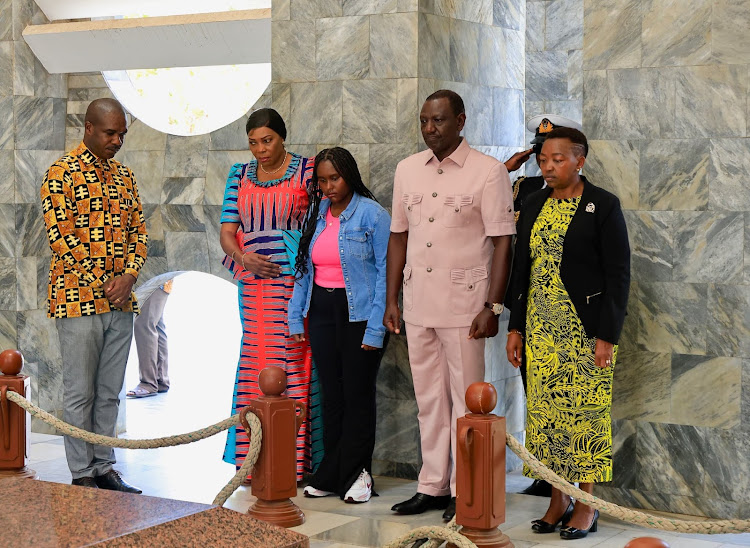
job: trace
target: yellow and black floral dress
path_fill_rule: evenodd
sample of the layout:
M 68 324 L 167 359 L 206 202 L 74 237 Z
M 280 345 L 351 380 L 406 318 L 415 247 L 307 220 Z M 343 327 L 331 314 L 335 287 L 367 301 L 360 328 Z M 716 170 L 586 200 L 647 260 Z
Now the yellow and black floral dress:
M 586 337 L 582 324 L 560 277 L 560 266 L 565 235 L 580 202 L 579 198 L 561 199 L 548 198 L 533 226 L 530 242 L 531 271 L 526 319 L 527 405 L 526 448 L 548 467 L 570 482 L 606 482 L 612 480 L 611 390 L 617 347 L 611 368 L 600 369 L 595 364 L 595 338 Z M 533 473 L 525 466 L 524 475 L 534 477 Z

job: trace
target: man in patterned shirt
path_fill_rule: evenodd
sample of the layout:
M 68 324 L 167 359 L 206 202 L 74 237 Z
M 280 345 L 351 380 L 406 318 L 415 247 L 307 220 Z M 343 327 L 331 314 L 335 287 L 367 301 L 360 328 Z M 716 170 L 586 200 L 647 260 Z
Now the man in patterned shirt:
M 122 387 L 132 337 L 134 313 L 138 313 L 138 305 L 132 290 L 147 253 L 147 233 L 134 175 L 129 168 L 112 159 L 122 146 L 127 129 L 126 114 L 121 104 L 113 99 L 98 99 L 91 103 L 86 111 L 83 142 L 48 168 L 41 189 L 42 208 L 52 254 L 48 290 L 48 316 L 56 319 L 63 363 L 64 421 L 85 430 L 114 437 L 119 404 L 118 395 Z M 66 436 L 64 440 L 67 460 L 75 485 L 138 493 L 142 491 L 126 483 L 112 467 L 115 462 L 114 450 L 110 447 L 94 445 Z

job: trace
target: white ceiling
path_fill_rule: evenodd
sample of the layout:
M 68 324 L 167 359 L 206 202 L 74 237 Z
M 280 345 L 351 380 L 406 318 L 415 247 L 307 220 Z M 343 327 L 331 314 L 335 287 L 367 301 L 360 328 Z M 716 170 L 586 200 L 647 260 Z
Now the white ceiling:
M 271 0 L 36 0 L 37 5 L 41 8 L 47 18 L 51 21 L 71 19 L 105 18 L 132 15 L 162 16 L 224 11 L 271 8 Z

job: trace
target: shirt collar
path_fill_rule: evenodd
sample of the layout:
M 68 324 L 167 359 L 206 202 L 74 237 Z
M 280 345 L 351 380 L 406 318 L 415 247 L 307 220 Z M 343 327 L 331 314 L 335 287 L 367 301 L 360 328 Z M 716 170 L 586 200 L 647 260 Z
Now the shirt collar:
M 463 167 L 470 151 L 470 147 L 465 137 L 462 137 L 459 146 L 448 156 L 444 160 L 450 159 L 451 160 L 460 167 Z M 429 154 L 425 163 L 426 164 L 434 159 L 440 163 L 434 153 L 430 150 L 431 154 Z
M 109 161 L 110 160 L 99 158 L 82 142 L 72 151 L 72 155 L 78 157 L 87 165 L 91 165 L 109 168 L 110 166 Z
M 354 192 L 350 202 L 345 209 L 340 215 L 339 218 L 345 221 L 349 219 L 352 215 L 356 209 L 361 197 L 358 193 Z M 328 210 L 330 206 L 330 201 L 326 199 L 325 200 L 321 200 L 318 217 L 324 219 Z

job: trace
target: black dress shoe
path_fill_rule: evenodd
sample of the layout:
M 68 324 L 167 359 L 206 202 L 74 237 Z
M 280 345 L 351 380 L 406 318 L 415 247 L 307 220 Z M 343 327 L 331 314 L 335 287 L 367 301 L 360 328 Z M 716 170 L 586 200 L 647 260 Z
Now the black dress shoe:
M 96 476 L 94 479 L 98 488 L 138 494 L 142 494 L 142 490 L 129 484 L 122 479 L 119 473 L 115 470 L 111 470 L 102 475 Z
M 532 530 L 537 533 L 546 534 L 555 532 L 558 524 L 562 524 L 565 525 L 569 520 L 572 514 L 574 507 L 574 503 L 571 501 L 568 507 L 559 520 L 552 524 L 551 524 L 540 519 L 532 521 Z
M 551 497 L 551 485 L 547 482 L 543 480 L 534 480 L 532 484 L 520 492 L 520 494 L 545 497 Z
M 428 510 L 435 509 L 445 509 L 449 504 L 451 499 L 450 495 L 440 496 L 432 496 L 417 492 L 411 499 L 394 505 L 391 510 L 403 515 L 407 515 L 420 514 Z
M 87 487 L 97 489 L 98 486 L 93 477 L 88 476 L 88 477 L 77 478 L 72 480 L 72 485 Z
M 598 510 L 595 510 L 592 522 L 588 529 L 580 529 L 573 527 L 562 527 L 560 533 L 560 537 L 565 540 L 572 540 L 584 538 L 587 536 L 589 532 L 596 532 L 598 528 L 598 520 L 599 514 Z
M 455 516 L 456 510 L 456 497 L 452 497 L 448 506 L 444 512 L 442 518 L 444 522 L 449 522 Z

